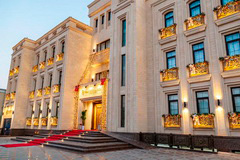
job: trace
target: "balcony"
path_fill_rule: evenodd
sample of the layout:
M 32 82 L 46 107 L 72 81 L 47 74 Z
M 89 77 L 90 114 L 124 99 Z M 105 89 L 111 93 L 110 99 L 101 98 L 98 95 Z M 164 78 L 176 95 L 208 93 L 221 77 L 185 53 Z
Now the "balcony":
M 60 86 L 61 85 L 57 84 L 53 86 L 53 93 L 59 93 L 60 91 Z
M 41 122 L 42 126 L 47 126 L 48 118 L 47 117 L 43 117 L 42 119 L 41 117 Z
M 176 35 L 176 26 L 178 25 L 175 24 L 173 25 L 159 30 L 161 40 L 162 39 L 164 39 L 171 36 Z
M 33 124 L 34 126 L 38 126 L 39 124 L 39 118 L 34 118 L 33 120 Z
M 202 13 L 201 14 L 194 17 L 191 17 L 185 20 L 186 30 L 190 30 L 197 27 L 201 26 L 205 24 L 204 19 L 205 15 L 206 14 Z
M 237 113 L 233 112 L 235 113 L 228 113 L 229 124 L 229 128 L 232 129 L 240 129 L 240 113 Z
M 14 69 L 11 69 L 9 73 L 9 76 L 13 76 L 14 74 Z
M 42 89 L 38 89 L 37 91 L 37 95 L 36 96 L 38 97 L 42 97 Z
M 212 113 L 208 114 L 192 114 L 191 116 L 193 120 L 193 128 L 198 129 L 202 129 L 200 128 L 206 129 L 210 129 L 214 128 L 214 119 L 215 115 Z
M 219 6 L 215 8 L 214 7 L 214 11 L 217 17 L 217 19 L 220 19 L 234 14 L 240 12 L 240 1 L 238 0 L 239 1 L 231 2 L 230 2 L 223 6 Z
M 5 99 L 6 101 L 10 100 L 10 96 L 11 98 L 10 93 L 9 93 L 7 94 L 6 95 Z
M 180 128 L 181 126 L 181 115 L 162 115 L 162 116 L 164 120 L 164 127 L 167 128 Z
M 16 92 L 12 92 L 11 94 L 10 92 L 10 98 L 11 100 L 15 99 Z
M 221 57 L 218 59 L 222 62 L 223 66 L 223 70 L 226 71 L 238 69 L 240 68 L 240 55 L 234 55 L 236 56 L 231 56 Z
M 26 120 L 26 124 L 27 126 L 31 126 L 32 122 L 32 118 L 27 118 Z
M 63 60 L 64 54 L 65 53 L 61 53 L 57 55 L 56 58 L 56 62 Z
M 36 65 L 32 68 L 32 72 L 37 72 L 38 70 L 38 65 Z
M 29 98 L 32 99 L 33 99 L 35 95 L 35 91 L 31 91 L 29 94 Z
M 106 48 L 108 49 L 105 49 L 94 54 L 93 54 L 89 56 L 93 56 L 89 58 L 93 60 L 92 61 L 91 66 L 94 67 L 104 64 L 109 63 L 110 59 L 110 48 Z
M 14 74 L 18 74 L 19 72 L 19 66 L 18 66 L 14 68 Z
M 53 64 L 54 62 L 54 58 L 52 57 L 48 59 L 47 62 L 48 67 L 49 66 Z
M 7 116 L 11 116 L 14 110 L 13 106 L 5 106 L 3 109 L 3 115 Z
M 50 122 L 51 126 L 57 126 L 58 124 L 58 117 L 51 117 L 51 118 Z
M 160 74 L 161 72 L 162 82 L 164 82 L 173 80 L 177 80 L 178 78 L 178 67 L 174 67 L 176 68 L 166 69 L 161 71 Z
M 45 67 L 46 62 L 44 61 L 39 64 L 39 69 L 44 69 Z
M 47 86 L 49 87 L 45 87 L 44 90 L 44 95 L 47 95 L 51 94 L 51 87 Z
M 192 77 L 202 75 L 209 74 L 209 64 L 206 60 L 205 62 L 202 62 L 194 64 L 190 64 L 186 67 L 189 69 L 189 76 Z

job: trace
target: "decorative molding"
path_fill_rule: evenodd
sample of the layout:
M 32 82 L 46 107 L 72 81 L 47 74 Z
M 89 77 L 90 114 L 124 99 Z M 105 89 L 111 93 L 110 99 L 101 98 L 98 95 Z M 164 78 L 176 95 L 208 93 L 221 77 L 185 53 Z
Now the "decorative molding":
M 222 72 L 221 75 L 223 78 L 229 78 L 236 77 L 240 77 L 240 70 L 238 69 L 234 70 L 233 70 Z
M 189 30 L 184 31 L 184 35 L 188 37 L 189 36 L 202 32 L 206 30 L 206 24 Z
M 111 6 L 112 2 L 110 0 L 109 2 L 103 5 L 99 8 L 88 15 L 89 17 L 90 18 L 102 11 L 108 7 Z M 98 1 L 94 4 L 95 5 Z M 99 1 L 100 1 L 101 0 L 99 0 Z M 88 7 L 89 9 L 89 6 Z M 91 6 L 90 5 L 90 7 L 91 7 Z
M 178 40 L 177 39 L 177 35 L 175 35 L 162 39 L 159 40 L 159 44 L 161 45 L 174 41 Z
M 208 81 L 212 80 L 211 79 L 211 74 L 205 74 L 207 75 L 202 75 L 188 78 L 187 80 L 190 84 L 193 83 L 198 83 Z
M 180 84 L 180 80 L 178 79 L 176 80 L 168 81 L 164 82 L 160 82 L 161 87 L 165 88 L 163 87 L 169 87 L 176 86 Z
M 235 14 L 216 20 L 215 21 L 216 25 L 219 26 L 224 25 L 231 22 L 235 21 L 240 20 L 240 12 Z
M 132 4 L 130 3 L 134 3 L 134 0 L 132 0 L 128 1 L 127 3 L 125 3 L 114 10 L 113 9 L 112 13 L 115 14 L 120 11 L 124 9 L 125 8 L 126 8 Z

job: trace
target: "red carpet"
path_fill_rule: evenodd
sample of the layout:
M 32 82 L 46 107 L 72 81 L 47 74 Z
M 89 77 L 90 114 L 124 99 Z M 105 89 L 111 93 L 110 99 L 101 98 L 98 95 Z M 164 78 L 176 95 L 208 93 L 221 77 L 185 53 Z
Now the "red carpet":
M 1 146 L 7 148 L 22 147 L 33 146 L 40 145 L 47 142 L 48 141 L 55 141 L 60 140 L 66 137 L 72 136 L 76 136 L 80 134 L 85 131 L 92 131 L 90 130 L 74 130 L 70 131 L 65 133 L 66 134 L 60 135 L 53 135 L 45 139 L 35 139 L 26 143 L 12 144 L 0 145 Z

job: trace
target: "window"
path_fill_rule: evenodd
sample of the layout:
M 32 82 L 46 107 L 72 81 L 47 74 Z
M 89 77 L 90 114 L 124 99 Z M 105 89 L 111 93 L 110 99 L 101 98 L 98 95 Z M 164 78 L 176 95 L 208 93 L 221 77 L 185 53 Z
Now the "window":
M 168 95 L 168 99 L 169 109 L 169 114 L 172 115 L 178 115 L 179 114 L 178 107 L 178 95 L 176 94 L 172 95 Z
M 36 57 L 36 65 L 40 64 L 39 63 L 39 54 L 37 54 Z
M 95 28 L 98 28 L 98 19 L 95 19 Z
M 240 112 L 240 87 L 235 87 L 237 88 L 231 88 L 232 94 L 233 108 L 234 112 Z
M 48 117 L 50 109 L 50 103 L 48 102 L 47 101 L 46 106 L 47 106 L 46 113 L 45 117 Z
M 95 76 L 95 81 L 97 81 L 101 80 L 102 76 L 102 72 L 98 73 L 96 73 Z
M 174 23 L 174 21 L 173 12 L 168 12 L 170 13 L 165 14 L 165 27 L 168 27 L 173 25 Z
M 221 4 L 224 5 L 225 5 L 230 2 L 233 2 L 235 0 L 221 0 Z
M 200 0 L 195 0 L 197 1 L 193 1 L 193 2 L 189 4 L 190 12 L 190 16 L 193 17 L 197 16 L 197 15 L 201 14 L 201 11 Z
M 205 60 L 204 45 L 204 43 L 198 43 L 200 44 L 196 44 L 192 46 L 193 52 L 194 63 L 196 64 L 197 63 L 204 62 Z
M 52 58 L 56 57 L 55 56 L 55 53 L 56 49 L 54 45 L 52 48 Z
M 197 104 L 198 113 L 201 114 L 206 114 L 210 113 L 209 102 L 209 100 L 208 91 L 198 91 L 200 92 L 196 92 Z
M 101 23 L 103 26 L 104 23 L 105 15 L 102 15 L 101 18 L 102 19 Z
M 126 46 L 126 20 L 123 20 L 122 23 L 122 47 Z
M 44 51 L 44 61 L 46 61 L 47 57 L 47 51 Z
M 59 112 L 60 104 L 59 102 L 56 102 L 56 115 L 54 116 L 58 117 Z
M 126 55 L 124 55 L 126 54 L 122 55 L 122 60 L 121 73 L 121 86 L 125 86 L 126 82 Z
M 38 113 L 37 117 L 39 118 L 41 113 L 41 106 L 42 105 L 38 104 Z
M 97 52 L 101 51 L 105 49 L 110 48 L 110 40 L 109 40 L 102 42 L 96 45 L 98 46 L 95 48 L 97 48 Z
M 168 52 L 166 53 L 167 61 L 167 69 L 170 69 L 176 67 L 176 52 L 174 51 L 170 51 L 172 52 Z
M 41 83 L 42 81 L 41 88 L 42 89 L 43 89 L 44 83 L 44 77 L 41 77 Z
M 61 85 L 62 77 L 62 71 L 59 71 L 59 85 Z
M 235 33 L 225 36 L 226 46 L 227 51 L 227 55 L 232 56 L 236 55 L 240 55 L 240 33 L 238 32 L 236 33 Z
M 120 117 L 121 121 L 120 120 L 120 125 L 121 127 L 125 127 L 125 95 L 121 95 L 121 110 L 120 115 L 121 113 Z
M 111 11 L 109 11 L 108 14 L 108 21 L 111 21 Z
M 52 85 L 52 74 L 49 74 L 49 87 L 53 86 Z
M 34 92 L 36 89 L 36 79 L 33 79 L 33 80 Z
M 63 54 L 65 50 L 65 41 L 63 41 L 62 44 L 62 49 L 61 50 Z

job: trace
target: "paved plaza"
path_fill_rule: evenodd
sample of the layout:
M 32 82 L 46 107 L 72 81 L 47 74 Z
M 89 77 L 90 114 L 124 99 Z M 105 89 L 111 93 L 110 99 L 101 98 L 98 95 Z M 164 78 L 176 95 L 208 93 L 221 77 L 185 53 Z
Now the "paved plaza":
M 85 154 L 74 152 L 58 149 L 47 147 L 38 146 L 36 147 L 10 148 L 4 148 L 0 147 L 0 160 L 240 160 L 240 155 L 231 153 L 223 153 L 221 152 L 217 154 L 182 151 L 170 149 L 163 149 L 145 150 L 137 149 L 125 150 L 110 152 L 93 153 L 89 154 Z M 12 144 L 17 142 L 11 141 L 9 137 L 0 137 L 0 144 Z

